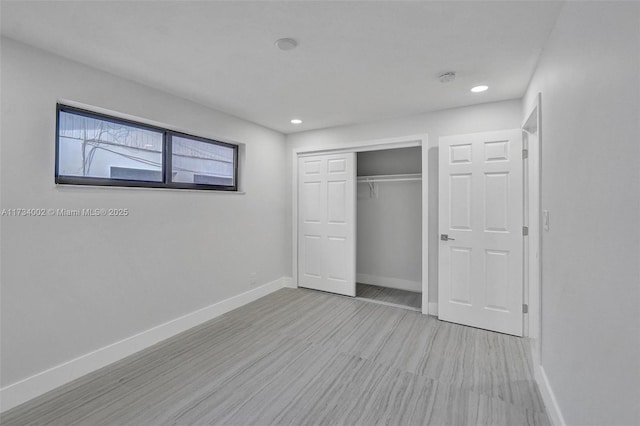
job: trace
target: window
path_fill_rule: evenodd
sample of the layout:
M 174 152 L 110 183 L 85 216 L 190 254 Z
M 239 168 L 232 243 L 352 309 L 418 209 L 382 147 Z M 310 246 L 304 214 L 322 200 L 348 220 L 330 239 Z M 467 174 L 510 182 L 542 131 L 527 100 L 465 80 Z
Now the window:
M 60 108 L 58 112 L 58 177 L 77 179 L 99 179 L 148 182 L 163 182 L 163 132 L 128 124 L 111 119 L 102 118 Z
M 172 182 L 181 183 L 211 185 L 234 186 L 234 179 L 236 150 L 233 146 L 214 144 L 209 141 L 191 137 L 171 135 L 171 160 Z
M 113 186 L 137 186 L 194 189 L 237 190 L 238 146 L 209 139 L 202 138 L 148 125 L 62 105 L 58 105 L 56 151 L 56 183 Z

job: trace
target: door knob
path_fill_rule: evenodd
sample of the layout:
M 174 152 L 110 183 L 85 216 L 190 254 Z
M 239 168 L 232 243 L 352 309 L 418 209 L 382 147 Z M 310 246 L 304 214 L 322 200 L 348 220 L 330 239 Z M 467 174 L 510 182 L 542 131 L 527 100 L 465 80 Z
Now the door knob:
M 452 241 L 456 239 L 452 238 L 451 238 L 447 235 L 449 234 L 441 234 L 440 239 L 443 241 Z

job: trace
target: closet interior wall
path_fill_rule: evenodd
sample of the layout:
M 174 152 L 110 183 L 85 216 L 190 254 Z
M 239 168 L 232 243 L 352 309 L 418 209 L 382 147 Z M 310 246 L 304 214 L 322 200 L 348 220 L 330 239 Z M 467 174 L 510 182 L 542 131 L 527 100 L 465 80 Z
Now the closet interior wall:
M 422 173 L 421 147 L 412 147 L 357 153 L 357 249 L 356 282 L 422 293 L 421 279 L 422 229 L 421 182 L 418 176 Z M 385 176 L 387 179 L 379 179 L 375 176 Z

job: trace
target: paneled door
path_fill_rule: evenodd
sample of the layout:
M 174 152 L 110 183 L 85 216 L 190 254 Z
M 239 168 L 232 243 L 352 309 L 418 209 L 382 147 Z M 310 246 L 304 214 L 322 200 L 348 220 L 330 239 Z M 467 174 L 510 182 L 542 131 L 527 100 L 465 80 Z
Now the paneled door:
M 521 132 L 519 129 L 441 137 L 439 141 L 439 263 L 438 304 L 439 319 L 519 336 L 523 333 L 523 157 Z
M 299 156 L 298 164 L 298 286 L 355 297 L 355 239 L 356 153 L 351 153 Z

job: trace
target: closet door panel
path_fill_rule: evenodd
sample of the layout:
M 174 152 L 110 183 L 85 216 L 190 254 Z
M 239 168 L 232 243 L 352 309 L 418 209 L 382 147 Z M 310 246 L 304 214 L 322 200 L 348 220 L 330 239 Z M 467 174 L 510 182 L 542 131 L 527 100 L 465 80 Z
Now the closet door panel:
M 304 247 L 302 260 L 305 279 L 322 279 L 322 243 L 321 236 L 317 235 L 310 235 L 306 234 L 304 237 Z
M 347 249 L 347 239 L 340 237 L 329 237 L 327 240 L 327 250 L 326 254 L 327 264 L 327 279 L 332 281 L 346 283 L 348 282 L 349 278 L 347 274 L 348 268 L 344 260 L 343 253 L 345 253 Z
M 318 182 L 307 182 L 303 183 L 305 189 L 300 193 L 304 194 L 304 198 L 300 200 L 300 207 L 304 217 L 305 223 L 309 224 L 314 223 L 319 224 L 321 221 L 322 206 L 321 189 L 321 182 L 317 181 Z
M 329 154 L 299 157 L 299 189 L 298 221 L 299 225 L 298 286 L 352 296 L 355 296 L 355 181 L 355 153 L 346 154 Z
M 327 208 L 328 212 L 327 216 L 328 224 L 333 225 L 346 225 L 348 209 L 347 208 L 346 191 L 347 182 L 343 180 L 344 181 L 329 181 L 327 185 L 328 191 Z

